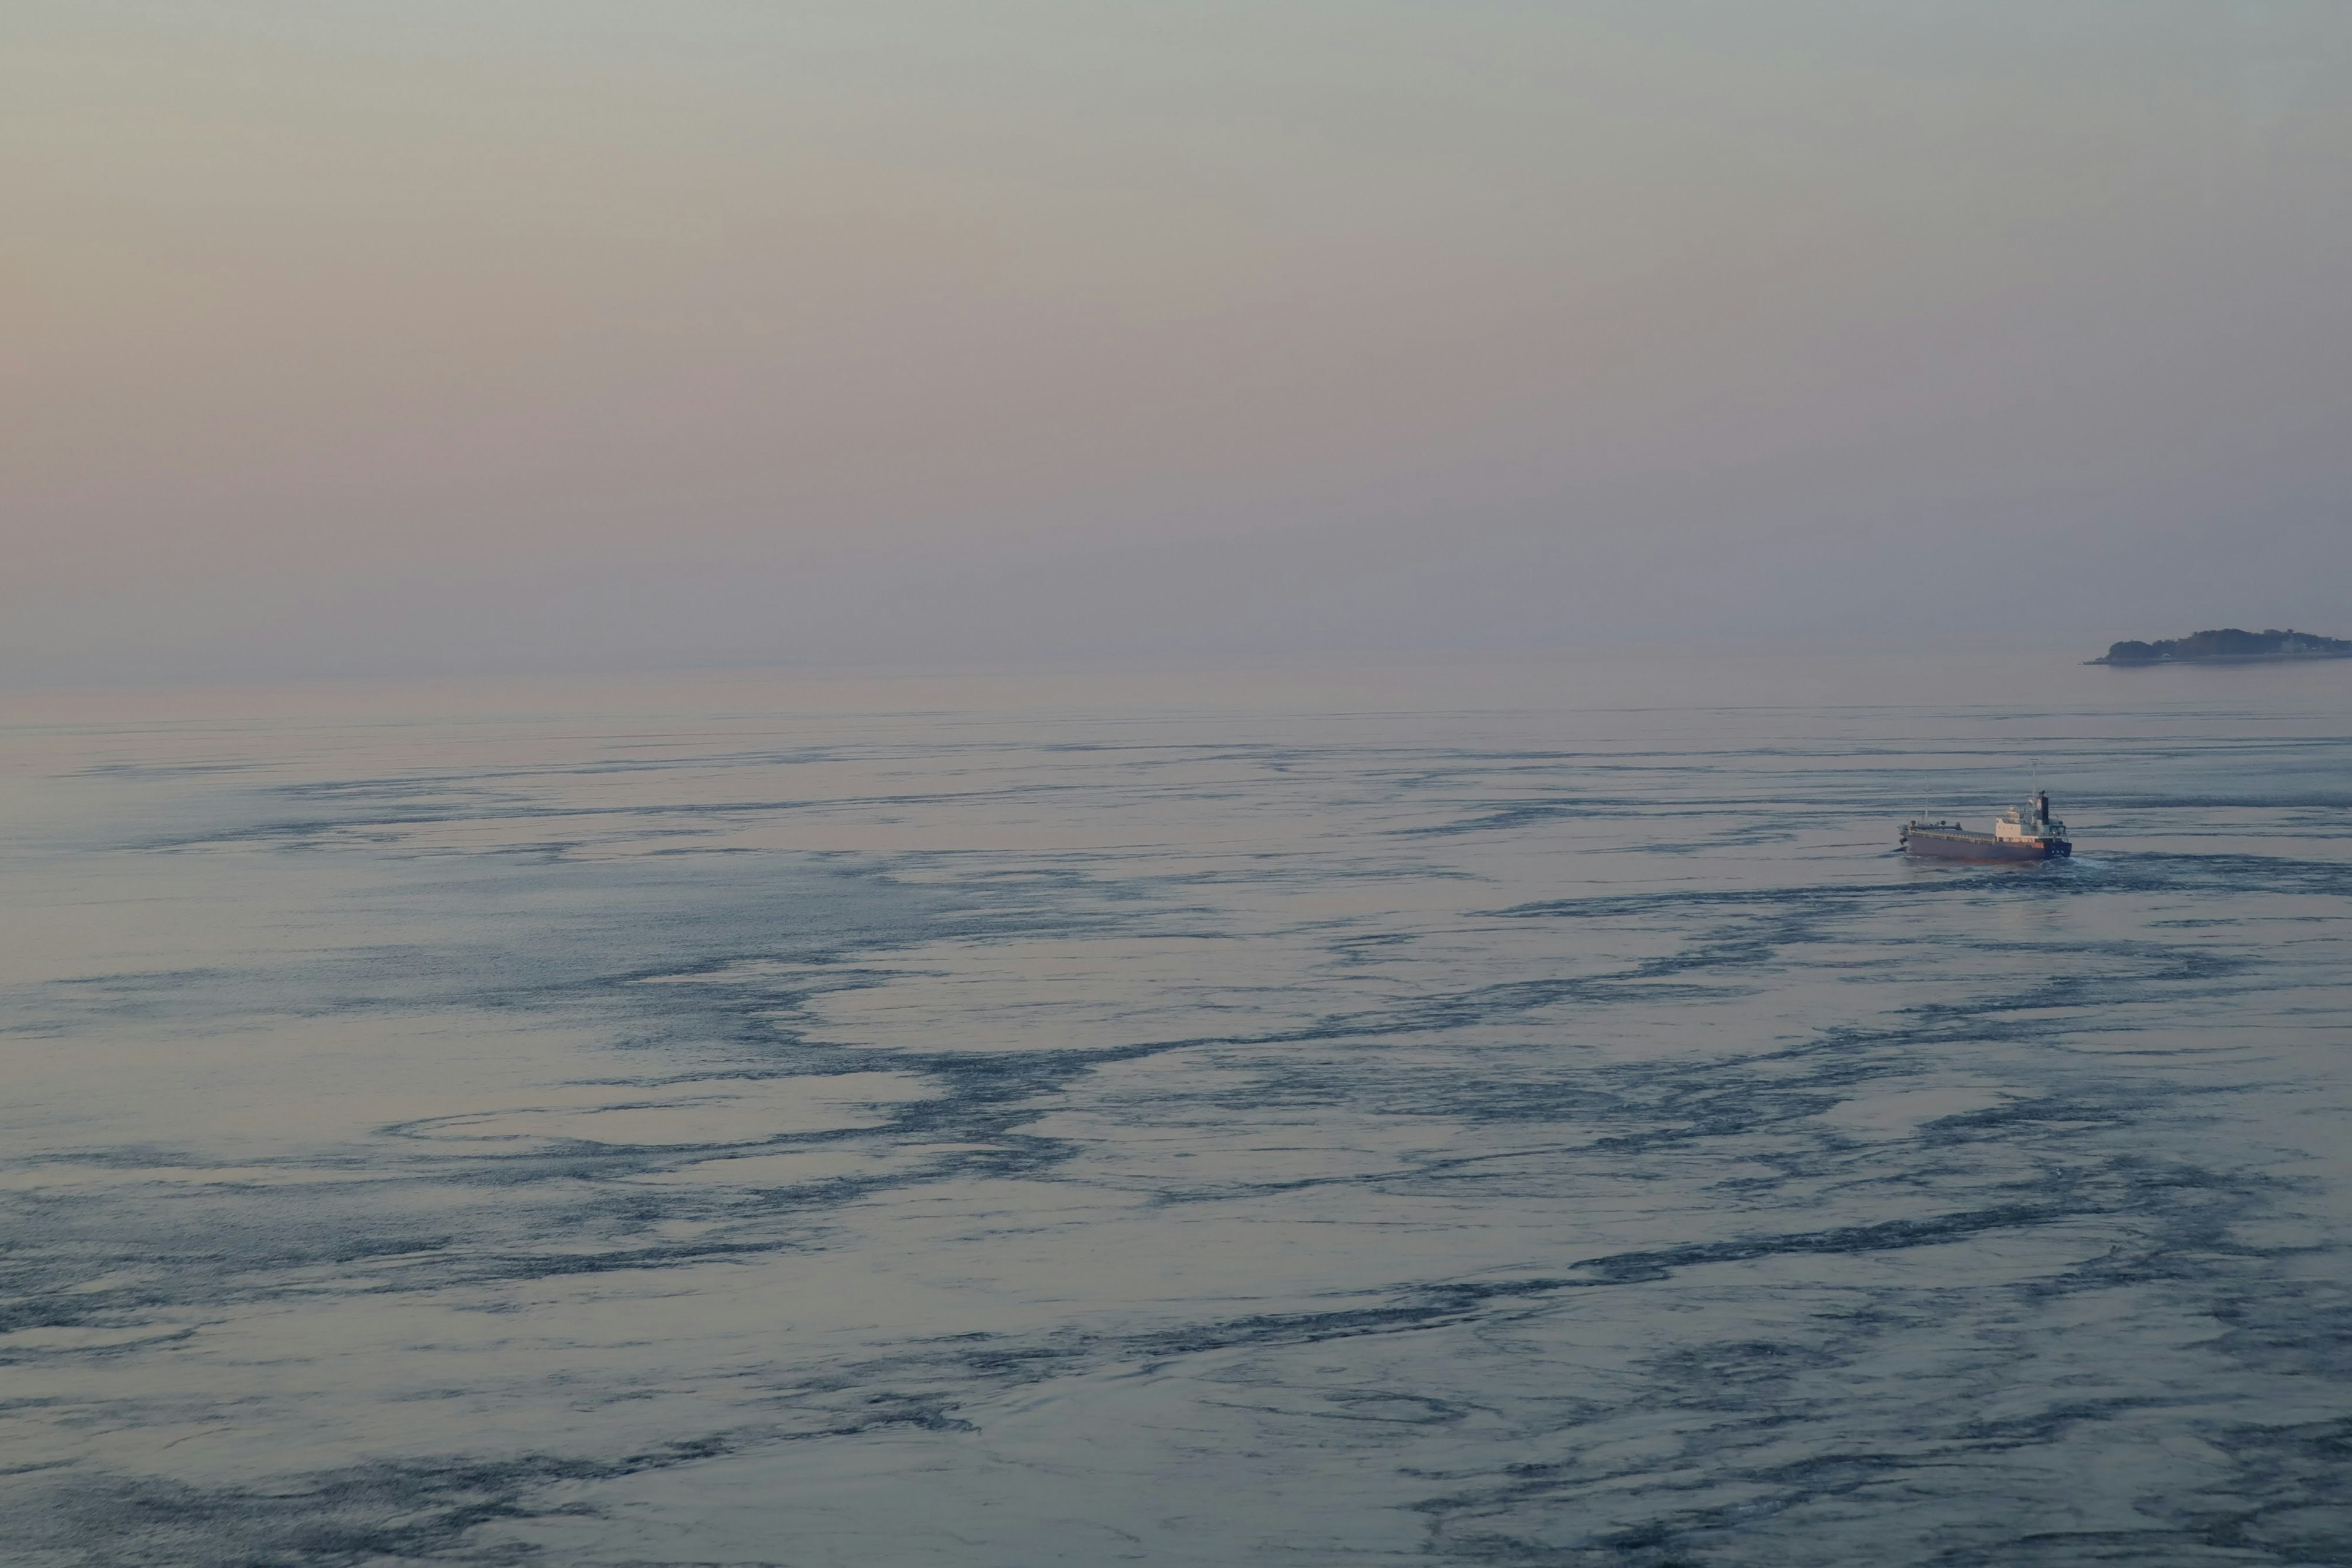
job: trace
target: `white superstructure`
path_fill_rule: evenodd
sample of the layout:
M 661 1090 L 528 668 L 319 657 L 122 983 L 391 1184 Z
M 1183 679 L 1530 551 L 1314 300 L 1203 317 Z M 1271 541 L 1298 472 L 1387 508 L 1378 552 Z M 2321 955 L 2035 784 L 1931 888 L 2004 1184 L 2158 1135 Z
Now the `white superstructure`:
M 2009 808 L 1996 820 L 1993 836 L 2000 840 L 2044 841 L 2065 838 L 2064 824 L 2050 817 L 2047 794 L 2039 793 L 2025 805 Z

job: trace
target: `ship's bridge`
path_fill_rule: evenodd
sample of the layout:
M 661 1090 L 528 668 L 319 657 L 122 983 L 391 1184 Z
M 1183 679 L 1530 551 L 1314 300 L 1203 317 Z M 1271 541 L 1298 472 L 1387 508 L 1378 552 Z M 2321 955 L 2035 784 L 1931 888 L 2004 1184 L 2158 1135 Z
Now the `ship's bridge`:
M 1999 839 L 2020 840 L 2063 839 L 2065 833 L 2064 824 L 2050 816 L 2047 795 L 2037 794 L 2032 800 L 2022 805 L 2008 808 L 1994 824 L 1994 837 Z

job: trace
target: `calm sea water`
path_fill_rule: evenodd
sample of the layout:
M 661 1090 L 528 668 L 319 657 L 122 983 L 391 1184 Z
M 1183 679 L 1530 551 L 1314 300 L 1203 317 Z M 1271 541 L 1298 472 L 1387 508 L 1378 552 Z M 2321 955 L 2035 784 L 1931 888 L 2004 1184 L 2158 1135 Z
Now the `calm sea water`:
M 2352 1563 L 2352 666 L 2123 672 L 2013 658 L 1601 663 L 1238 677 L 826 682 L 754 677 L 0 699 L 0 1538 L 27 1564 L 2164 1563 Z M 2071 864 L 1937 868 L 1890 854 L 1900 820 L 1922 810 L 1985 823 L 2039 776 L 2079 846 Z

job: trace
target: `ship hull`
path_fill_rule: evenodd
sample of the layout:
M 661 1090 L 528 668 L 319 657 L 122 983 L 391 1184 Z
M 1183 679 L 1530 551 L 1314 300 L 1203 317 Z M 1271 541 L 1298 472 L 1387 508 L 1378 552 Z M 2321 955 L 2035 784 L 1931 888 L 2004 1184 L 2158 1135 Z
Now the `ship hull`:
M 1907 854 L 1924 858 L 1975 861 L 2027 862 L 2071 856 L 2071 845 L 2063 839 L 2019 839 L 1944 830 L 1913 828 L 1905 835 L 1903 847 Z

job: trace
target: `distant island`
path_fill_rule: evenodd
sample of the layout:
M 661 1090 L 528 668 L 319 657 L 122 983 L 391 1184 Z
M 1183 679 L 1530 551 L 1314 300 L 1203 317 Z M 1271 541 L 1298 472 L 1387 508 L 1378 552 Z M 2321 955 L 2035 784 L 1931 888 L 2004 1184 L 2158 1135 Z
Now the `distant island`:
M 2238 662 L 2352 658 L 2352 641 L 2287 630 L 2270 629 L 2256 633 L 2236 628 L 2200 631 L 2185 637 L 2151 642 L 2124 641 L 2112 644 L 2105 656 L 2087 663 L 2124 666 L 2179 662 Z

